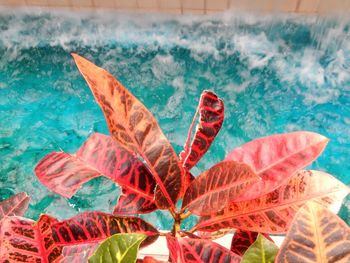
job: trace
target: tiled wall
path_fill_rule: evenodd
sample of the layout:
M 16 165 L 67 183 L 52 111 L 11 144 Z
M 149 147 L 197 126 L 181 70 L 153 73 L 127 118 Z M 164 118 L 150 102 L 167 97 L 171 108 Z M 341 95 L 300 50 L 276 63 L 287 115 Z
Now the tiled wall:
M 183 14 L 191 13 L 194 14 L 209 14 L 231 9 L 250 11 L 275 12 L 273 11 L 282 12 L 313 13 L 350 12 L 350 0 L 0 0 L 0 6 L 28 6 L 53 7 L 63 7 L 72 9 L 89 8 L 108 8 L 128 10 L 150 11 Z

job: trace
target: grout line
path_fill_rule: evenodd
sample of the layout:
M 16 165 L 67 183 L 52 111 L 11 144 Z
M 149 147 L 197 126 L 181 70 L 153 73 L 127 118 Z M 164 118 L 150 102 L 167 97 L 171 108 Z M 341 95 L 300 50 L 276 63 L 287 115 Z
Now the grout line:
M 321 2 L 323 0 L 319 0 L 317 6 L 316 11 L 315 9 L 315 14 L 320 14 L 320 10 Z
M 301 2 L 303 0 L 298 0 L 296 4 L 296 6 L 294 12 L 299 13 Z

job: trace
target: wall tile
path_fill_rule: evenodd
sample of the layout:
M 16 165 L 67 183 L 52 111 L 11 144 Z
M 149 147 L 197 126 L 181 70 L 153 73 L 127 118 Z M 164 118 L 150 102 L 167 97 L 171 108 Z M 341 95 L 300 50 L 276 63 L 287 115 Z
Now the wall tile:
M 48 5 L 48 1 L 46 0 L 26 0 L 27 5 L 34 6 L 46 6 Z
M 227 9 L 229 0 L 206 0 L 206 9 L 209 10 L 223 10 Z
M 72 5 L 72 4 L 70 0 L 48 0 L 48 4 L 49 6 L 62 7 L 71 7 Z
M 93 1 L 93 5 L 94 7 L 105 8 L 114 8 L 116 7 L 116 3 L 115 0 L 91 0 Z
M 293 12 L 296 11 L 297 6 L 298 2 L 298 0 L 282 0 L 284 1 L 278 0 L 274 0 L 273 9 L 275 11 L 289 12 Z
M 159 9 L 159 5 L 158 0 L 138 0 L 138 4 L 139 8 L 146 9 L 150 9 L 157 10 Z
M 257 0 L 259 1 L 251 0 L 230 0 L 229 6 L 230 4 L 230 9 L 235 9 L 249 11 L 271 11 L 273 8 L 274 4 L 274 0 Z
M 343 13 L 350 10 L 349 9 L 350 1 L 348 0 L 320 0 L 318 7 L 318 13 Z
M 301 0 L 300 3 L 299 7 L 297 11 L 303 13 L 312 13 L 317 12 L 319 4 L 319 0 Z
M 137 0 L 116 0 L 116 7 L 122 9 L 137 9 L 138 7 L 138 5 Z
M 181 9 L 181 0 L 158 0 L 159 2 L 160 8 L 163 9 Z
M 204 0 L 182 0 L 184 10 L 185 9 L 204 9 Z
M 26 4 L 25 1 L 26 0 L 0 0 L 0 6 L 16 5 L 24 5 Z
M 72 2 L 72 6 L 75 7 L 91 7 L 95 6 L 93 4 L 93 0 L 71 0 Z

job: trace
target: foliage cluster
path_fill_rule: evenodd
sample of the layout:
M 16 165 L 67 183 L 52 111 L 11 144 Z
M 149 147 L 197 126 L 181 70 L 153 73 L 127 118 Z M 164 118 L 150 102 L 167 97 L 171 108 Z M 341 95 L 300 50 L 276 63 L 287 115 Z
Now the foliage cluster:
M 108 72 L 78 55 L 73 54 L 76 63 L 104 113 L 111 136 L 96 133 L 92 134 L 76 153 L 54 152 L 44 157 L 34 169 L 38 179 L 50 190 L 67 198 L 72 197 L 87 181 L 103 175 L 121 186 L 121 194 L 112 214 L 97 211 L 81 213 L 69 219 L 61 221 L 43 213 L 37 222 L 23 217 L 30 198 L 24 193 L 20 193 L 0 203 L 0 262 L 136 262 L 160 262 L 152 257 L 137 259 L 138 249 L 153 243 L 160 235 L 166 236 L 170 262 L 350 262 L 350 229 L 343 221 L 329 210 L 337 212 L 344 198 L 349 192 L 349 188 L 327 173 L 304 169 L 320 155 L 328 143 L 328 139 L 316 133 L 303 131 L 274 135 L 253 140 L 231 151 L 225 159 L 196 177 L 191 174 L 191 170 L 208 150 L 221 128 L 224 118 L 224 102 L 212 91 L 203 91 L 182 152 L 177 155 L 153 116 L 144 105 Z M 174 221 L 172 230 L 168 233 L 162 233 L 149 223 L 134 215 L 153 212 L 158 209 L 168 210 Z M 230 250 L 218 244 L 213 240 L 235 229 Z M 181 230 L 181 222 L 192 214 L 199 217 L 198 223 L 191 230 Z M 268 235 L 286 235 L 284 242 L 279 249 Z M 176 206 L 181 199 L 181 208 Z

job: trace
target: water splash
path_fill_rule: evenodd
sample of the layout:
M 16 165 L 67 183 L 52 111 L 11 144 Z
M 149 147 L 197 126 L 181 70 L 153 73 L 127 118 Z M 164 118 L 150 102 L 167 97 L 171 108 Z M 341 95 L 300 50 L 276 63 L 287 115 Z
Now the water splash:
M 226 13 L 222 15 L 205 17 L 111 13 L 78 13 L 24 10 L 20 12 L 2 8 L 0 15 L 0 151 L 1 158 L 0 175 L 0 189 L 1 199 L 15 192 L 26 191 L 33 196 L 28 215 L 35 218 L 43 211 L 63 219 L 82 211 L 97 209 L 110 212 L 120 192 L 114 184 L 102 178 L 94 180 L 82 188 L 73 199 L 67 200 L 49 192 L 42 186 L 33 173 L 34 164 L 47 153 L 61 149 L 74 153 L 81 143 L 94 131 L 108 133 L 103 116 L 70 57 L 69 52 L 77 52 L 91 59 L 117 76 L 154 114 L 177 152 L 181 151 L 201 90 L 212 89 L 224 99 L 226 106 L 226 118 L 221 132 L 208 153 L 193 171 L 198 174 L 220 160 L 235 147 L 251 139 L 269 134 L 299 130 L 309 130 L 323 134 L 331 139 L 328 149 L 312 167 L 328 171 L 349 184 L 350 126 L 350 20 L 344 17 L 309 17 L 286 15 L 260 16 L 250 14 Z M 161 212 L 147 216 L 160 228 L 168 228 L 171 220 Z

